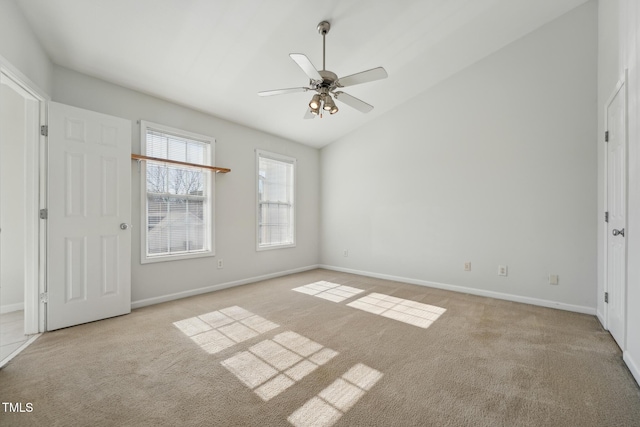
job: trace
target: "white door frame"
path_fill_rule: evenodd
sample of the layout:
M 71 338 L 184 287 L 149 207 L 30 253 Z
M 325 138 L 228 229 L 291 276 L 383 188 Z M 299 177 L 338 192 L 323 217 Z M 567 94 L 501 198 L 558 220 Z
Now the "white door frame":
M 604 105 L 604 128 L 606 132 L 609 128 L 608 117 L 608 108 L 620 91 L 624 90 L 625 114 L 625 127 L 628 127 L 628 109 L 626 92 L 627 70 L 624 75 L 617 83 L 614 90 Z M 625 212 L 625 220 L 624 229 L 628 231 L 628 136 L 628 129 L 625 129 L 625 140 L 623 141 L 625 153 L 625 204 L 624 208 Z M 603 259 L 604 265 L 603 274 L 604 272 L 604 292 L 608 293 L 609 289 L 608 272 L 609 268 L 608 261 L 608 248 L 609 228 L 606 222 L 605 224 L 603 234 L 604 255 Z M 605 141 L 604 146 L 604 212 L 609 212 L 608 201 L 608 148 Z M 627 283 L 627 273 L 626 269 L 628 264 L 627 251 L 625 251 L 625 270 L 623 275 L 624 279 L 625 311 L 624 341 L 626 344 L 626 320 L 628 309 L 626 297 Z M 605 302 L 603 309 L 603 326 L 605 330 L 609 330 L 608 304 Z M 604 295 L 598 295 L 597 298 L 604 298 Z M 627 247 L 627 240 L 625 237 L 624 243 Z
M 35 101 L 34 106 L 26 109 L 28 124 L 26 131 L 27 144 L 25 150 L 27 162 L 25 176 L 28 187 L 26 193 L 26 205 L 27 211 L 36 212 L 47 207 L 46 136 L 41 135 L 40 127 L 47 125 L 47 103 L 51 98 L 27 77 L 9 63 L 4 57 L 0 56 L 0 77 L 3 83 L 7 84 L 27 99 Z M 46 292 L 46 221 L 34 215 L 26 219 L 25 228 L 26 233 L 25 246 L 25 283 L 24 290 L 25 334 L 33 334 L 45 331 L 46 309 L 46 304 L 40 303 L 40 294 Z

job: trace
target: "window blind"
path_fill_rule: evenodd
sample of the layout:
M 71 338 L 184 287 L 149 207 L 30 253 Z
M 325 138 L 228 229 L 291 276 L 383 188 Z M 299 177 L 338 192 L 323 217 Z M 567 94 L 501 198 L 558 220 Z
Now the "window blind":
M 208 183 L 210 182 L 210 172 L 202 169 L 158 163 L 148 162 L 146 170 L 147 257 L 152 257 L 199 252 L 210 249 L 210 191 Z M 145 144 L 147 156 L 193 163 L 211 165 L 208 142 L 191 139 L 147 127 Z
M 262 153 L 258 153 L 258 247 L 261 248 L 294 245 L 294 161 L 271 158 Z

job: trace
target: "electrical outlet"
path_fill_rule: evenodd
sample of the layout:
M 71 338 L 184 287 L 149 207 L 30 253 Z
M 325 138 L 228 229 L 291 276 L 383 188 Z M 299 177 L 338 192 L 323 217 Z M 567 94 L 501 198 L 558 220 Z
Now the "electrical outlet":
M 465 262 L 464 265 L 464 271 L 471 271 L 471 262 Z
M 506 265 L 499 265 L 498 268 L 498 275 L 501 276 L 507 276 L 507 272 L 508 270 Z
M 558 285 L 559 283 L 559 275 L 551 274 L 549 274 L 548 279 L 550 285 Z
M 217 262 L 217 267 L 218 269 L 222 269 L 224 266 L 224 264 L 223 259 L 218 259 Z
M 348 251 L 349 253 L 348 249 L 344 249 L 343 252 L 343 257 L 348 257 Z

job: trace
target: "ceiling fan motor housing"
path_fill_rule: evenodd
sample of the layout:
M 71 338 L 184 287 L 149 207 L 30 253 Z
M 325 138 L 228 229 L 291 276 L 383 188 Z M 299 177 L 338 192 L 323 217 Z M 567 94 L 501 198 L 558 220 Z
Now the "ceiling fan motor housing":
M 326 70 L 320 70 L 319 73 L 323 79 L 321 83 L 320 82 L 320 87 L 328 87 L 333 86 L 336 81 L 338 80 L 338 76 L 334 73 L 330 71 Z

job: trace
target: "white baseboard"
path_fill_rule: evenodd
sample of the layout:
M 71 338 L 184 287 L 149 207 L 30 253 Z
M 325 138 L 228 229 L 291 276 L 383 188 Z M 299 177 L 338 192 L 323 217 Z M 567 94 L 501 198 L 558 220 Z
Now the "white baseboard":
M 545 307 L 558 309 L 592 315 L 596 315 L 596 308 L 569 304 L 553 301 L 498 292 L 447 284 L 384 274 L 363 271 L 321 264 L 319 268 L 371 277 L 395 281 L 440 289 L 481 296 L 534 305 Z
M 639 386 L 640 384 L 640 363 L 637 363 L 633 358 L 630 352 L 628 351 L 624 351 L 623 354 L 623 359 L 636 381 Z
M 3 314 L 21 310 L 24 310 L 24 303 L 15 303 L 17 304 L 12 304 L 4 305 L 0 306 L 0 314 Z
M 133 309 L 216 291 L 232 287 L 239 286 L 264 280 L 319 268 L 395 281 L 463 293 L 523 303 L 592 315 L 597 315 L 596 308 L 562 303 L 553 301 L 515 295 L 460 286 L 403 277 L 326 265 L 311 265 L 303 267 L 239 280 L 171 294 L 131 302 L 131 308 Z
M 260 281 L 283 276 L 319 268 L 318 264 L 304 267 L 268 274 L 239 280 L 210 286 L 182 292 L 165 295 L 136 301 L 132 301 L 131 308 L 133 309 L 161 303 L 220 290 L 228 288 L 252 283 Z

